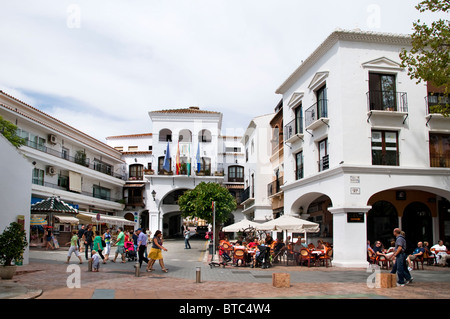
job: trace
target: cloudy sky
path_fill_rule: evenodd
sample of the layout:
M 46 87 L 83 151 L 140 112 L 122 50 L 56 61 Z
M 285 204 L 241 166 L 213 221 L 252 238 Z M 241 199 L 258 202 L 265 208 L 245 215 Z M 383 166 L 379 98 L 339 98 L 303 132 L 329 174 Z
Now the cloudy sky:
M 223 113 L 223 130 L 243 131 L 254 116 L 271 113 L 282 96 L 273 93 L 279 86 L 324 39 L 337 28 L 405 34 L 412 32 L 412 22 L 418 19 L 425 22 L 436 18 L 435 14 L 421 14 L 413 7 L 419 0 L 363 0 L 355 1 L 321 0 L 315 1 L 293 0 L 93 0 L 20 0 L 16 1 L 2 1 L 0 12 L 0 89 L 102 141 L 108 136 L 149 132 L 152 128 L 147 111 L 194 106 Z

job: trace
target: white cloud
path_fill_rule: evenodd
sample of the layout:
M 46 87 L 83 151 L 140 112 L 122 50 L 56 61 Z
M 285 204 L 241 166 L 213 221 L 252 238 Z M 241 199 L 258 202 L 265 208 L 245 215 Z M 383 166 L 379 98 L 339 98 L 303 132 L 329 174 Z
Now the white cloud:
M 201 108 L 224 112 L 224 127 L 246 127 L 252 117 L 272 112 L 281 97 L 273 92 L 311 52 L 337 27 L 352 29 L 356 27 L 367 30 L 368 8 L 374 1 L 324 1 L 307 3 L 294 0 L 274 1 L 234 0 L 106 1 L 75 1 L 24 1 L 3 3 L 0 13 L 0 40 L 2 44 L 0 64 L 0 82 L 2 89 L 14 96 L 28 95 L 33 102 L 41 102 L 43 96 L 48 95 L 54 104 L 50 114 L 101 140 L 110 135 L 143 132 L 148 131 L 150 123 L 147 113 L 151 110 L 197 105 Z M 374 31 L 400 33 L 410 32 L 412 23 L 419 15 L 410 0 L 388 1 L 376 1 L 380 9 L 379 24 Z M 33 100 L 35 94 L 40 94 L 40 99 Z M 74 101 L 81 104 L 77 108 Z

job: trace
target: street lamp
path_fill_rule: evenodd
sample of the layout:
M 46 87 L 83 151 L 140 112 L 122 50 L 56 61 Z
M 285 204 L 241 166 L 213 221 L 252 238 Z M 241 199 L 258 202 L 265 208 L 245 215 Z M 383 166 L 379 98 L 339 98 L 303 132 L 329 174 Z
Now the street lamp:
M 151 193 L 152 196 L 154 201 L 157 199 L 155 199 L 156 197 L 156 192 L 154 189 Z

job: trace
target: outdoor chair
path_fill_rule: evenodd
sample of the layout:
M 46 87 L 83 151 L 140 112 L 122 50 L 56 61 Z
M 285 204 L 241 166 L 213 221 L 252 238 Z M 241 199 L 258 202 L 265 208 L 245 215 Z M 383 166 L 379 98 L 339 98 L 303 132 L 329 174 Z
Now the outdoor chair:
M 376 256 L 376 263 L 380 265 L 382 269 L 383 268 L 390 269 L 391 265 L 391 260 L 383 256 Z
M 333 253 L 333 250 L 331 248 L 327 248 L 325 254 L 320 256 L 319 259 L 319 263 L 321 262 L 328 267 L 328 261 L 330 262 L 330 266 L 331 266 L 331 262 Z
M 300 265 L 301 265 L 305 262 L 309 263 L 308 264 L 308 267 L 310 267 L 311 261 L 315 262 L 315 257 L 311 254 L 309 250 L 305 248 L 302 248 L 300 252 Z
M 422 270 L 424 270 L 424 254 L 421 255 L 416 257 L 413 261 L 413 268 L 414 270 L 417 269 L 419 270 L 420 269 L 419 264 L 420 262 L 422 266 Z
M 244 249 L 242 249 L 238 248 L 234 250 L 233 258 L 233 262 L 237 267 L 238 265 L 239 260 L 241 260 L 241 263 L 244 267 L 246 264 L 246 259 L 245 261 L 246 254 Z
M 426 250 L 425 250 L 423 258 L 424 258 L 424 261 L 427 261 L 427 265 L 432 265 L 436 264 L 436 258 L 435 254 L 431 254 Z

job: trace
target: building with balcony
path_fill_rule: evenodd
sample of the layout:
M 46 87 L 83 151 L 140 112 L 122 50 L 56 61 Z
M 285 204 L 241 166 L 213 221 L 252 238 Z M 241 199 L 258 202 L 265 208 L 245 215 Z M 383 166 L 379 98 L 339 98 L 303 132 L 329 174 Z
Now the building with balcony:
M 284 213 L 284 194 L 282 188 L 284 181 L 284 138 L 283 115 L 283 101 L 281 100 L 275 108 L 275 114 L 271 120 L 270 124 L 272 131 L 270 160 L 272 171 L 272 180 L 267 186 L 267 195 L 270 201 L 271 201 L 273 218 L 277 218 Z
M 124 209 L 122 191 L 125 180 L 125 162 L 121 159 L 122 153 L 109 146 L 25 103 L 4 92 L 0 91 L 0 115 L 6 120 L 18 126 L 18 135 L 25 140 L 25 145 L 20 147 L 20 151 L 32 165 L 31 196 L 31 204 L 38 202 L 51 196 L 58 196 L 65 202 L 81 211 L 98 213 L 108 215 L 119 215 Z M 67 233 L 59 235 L 69 235 L 70 225 L 56 223 L 56 232 Z M 3 166 L 15 169 L 15 163 L 2 163 Z
M 450 235 L 444 226 L 450 222 L 450 182 L 449 149 L 450 119 L 429 111 L 428 102 L 443 103 L 448 97 L 424 84 L 410 79 L 399 58 L 400 49 L 410 47 L 410 36 L 356 31 L 337 30 L 330 35 L 281 85 L 275 92 L 282 95 L 284 130 L 284 184 L 281 188 L 284 193 L 284 213 L 321 223 L 321 230 L 318 236 L 332 242 L 334 247 L 334 265 L 348 267 L 367 265 L 367 241 L 381 240 L 386 246 L 392 237 L 392 231 L 396 226 L 403 229 L 410 244 L 415 246 L 419 240 L 436 243 L 439 238 L 450 242 Z
M 274 116 L 274 113 L 256 117 L 251 120 L 241 140 L 245 150 L 245 162 L 244 169 L 245 189 L 241 197 L 241 203 L 243 206 L 243 213 L 246 219 L 252 220 L 256 222 L 264 222 L 273 218 L 272 202 L 269 200 L 268 191 L 268 186 L 273 182 L 273 169 L 271 161 L 273 145 L 271 141 L 273 137 L 273 130 L 270 123 Z
M 108 145 L 121 152 L 123 159 L 126 163 L 126 182 L 123 196 L 125 203 L 124 217 L 136 217 L 141 226 L 150 229 L 153 233 L 158 229 L 162 230 L 165 236 L 179 236 L 184 222 L 177 202 L 179 197 L 187 190 L 192 189 L 201 182 L 214 182 L 223 184 L 238 200 L 243 189 L 243 165 L 244 155 L 239 136 L 221 136 L 222 114 L 217 112 L 202 110 L 198 107 L 190 107 L 182 109 L 173 109 L 154 111 L 149 112 L 152 130 L 150 133 L 106 137 Z M 230 223 L 242 219 L 239 207 L 234 213 Z

